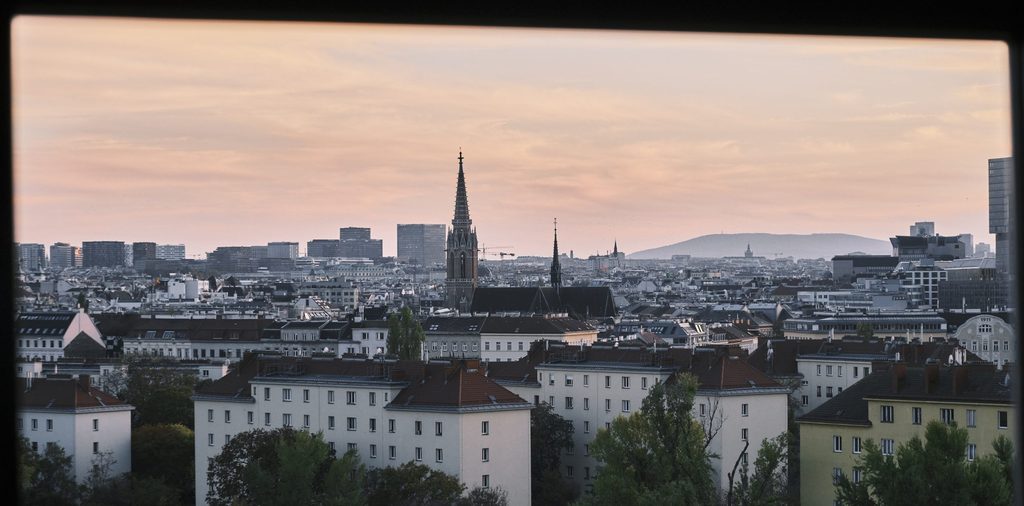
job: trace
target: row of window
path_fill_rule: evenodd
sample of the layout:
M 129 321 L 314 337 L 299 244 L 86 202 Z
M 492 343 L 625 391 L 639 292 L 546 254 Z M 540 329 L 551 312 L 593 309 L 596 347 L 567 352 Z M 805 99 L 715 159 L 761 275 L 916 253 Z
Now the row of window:
M 825 398 L 832 398 L 834 395 L 833 386 L 826 386 L 825 389 Z M 822 386 L 816 386 L 816 396 L 821 399 L 822 396 Z M 837 388 L 836 394 L 843 392 L 843 387 L 839 387 L 835 387 Z M 807 405 L 807 396 L 803 396 L 803 405 Z
M 829 377 L 833 376 L 833 372 L 835 369 L 836 377 L 843 377 L 843 365 L 825 365 L 825 376 Z M 863 372 L 863 376 L 867 376 L 870 370 L 869 367 L 864 367 L 850 366 L 854 378 L 859 378 L 862 370 Z M 823 366 L 819 363 L 816 367 L 816 376 L 822 376 L 822 372 Z
M 620 376 L 620 384 L 622 389 L 629 389 L 631 385 L 631 376 Z M 564 374 L 564 386 L 569 387 L 573 387 L 575 383 L 573 374 Z M 582 384 L 585 388 L 590 386 L 590 374 L 582 374 Z M 554 386 L 556 381 L 556 373 L 548 373 L 548 382 L 549 386 Z M 612 388 L 612 376 L 606 375 L 604 378 L 604 384 L 605 388 Z M 648 377 L 642 375 L 640 386 L 641 389 L 648 389 Z M 538 372 L 538 382 L 544 383 L 544 372 Z M 655 378 L 653 383 L 657 384 L 659 379 Z
M 699 403 L 699 415 L 703 417 L 707 416 L 709 411 L 709 407 L 707 403 Z M 741 403 L 740 415 L 744 417 L 749 416 L 749 403 Z M 712 410 L 717 410 L 718 408 L 717 403 Z M 723 416 L 724 412 L 718 415 Z
M 55 348 L 62 347 L 64 341 L 60 340 L 34 340 L 30 341 L 27 339 L 24 340 L 20 339 L 18 341 L 18 347 L 21 348 L 29 347 L 29 343 L 32 343 L 31 347 L 42 348 Z
M 346 391 L 346 405 L 356 405 L 358 398 L 358 391 Z M 292 402 L 292 388 L 282 388 L 281 393 L 281 400 L 284 402 Z M 372 391 L 367 393 L 367 401 L 369 406 L 377 406 L 377 392 Z M 335 390 L 327 390 L 327 400 L 328 404 L 335 404 Z M 306 403 L 310 402 L 310 389 L 302 389 L 302 402 Z M 264 387 L 264 401 L 271 401 L 271 387 Z M 389 393 L 385 391 L 383 399 L 385 403 L 389 402 Z M 255 397 L 257 393 L 257 387 L 253 387 L 253 396 Z M 211 417 L 210 421 L 213 421 Z
M 357 417 L 346 417 L 346 429 L 350 431 L 358 430 Z M 292 427 L 292 413 L 282 413 L 282 426 Z M 369 432 L 377 432 L 377 418 L 368 418 L 368 424 Z M 443 436 L 443 422 L 437 420 L 434 432 L 436 436 Z M 396 433 L 396 419 L 388 419 L 388 433 Z M 489 435 L 489 421 L 481 421 L 481 435 Z M 414 434 L 422 436 L 422 422 L 417 420 L 414 424 Z M 328 419 L 328 429 L 333 431 L 336 427 L 336 418 L 332 414 Z M 264 412 L 264 424 L 268 426 L 272 425 L 272 416 L 271 412 Z M 231 423 L 231 410 L 224 410 L 224 423 Z M 247 411 L 247 424 L 254 424 L 254 411 Z M 303 418 L 303 428 L 310 428 L 310 415 L 306 414 Z M 214 409 L 208 409 L 208 421 L 214 422 Z
M 992 343 L 992 347 L 991 351 L 997 352 L 1000 351 L 1000 341 L 995 339 Z M 978 341 L 971 341 L 971 352 L 979 352 Z M 982 341 L 982 351 L 989 351 L 989 342 L 987 339 Z M 1009 347 L 1010 341 L 1008 340 L 1006 341 L 1002 341 L 1002 351 L 1009 351 Z
M 33 432 L 39 429 L 39 419 L 33 417 L 30 421 L 30 427 Z M 53 419 L 46 419 L 45 421 L 46 431 L 53 431 L 54 424 L 53 423 Z M 99 431 L 99 419 L 95 417 L 92 421 L 92 431 Z M 24 422 L 22 418 L 18 417 L 16 422 L 17 430 L 24 430 Z
M 891 405 L 880 405 L 880 421 L 883 423 L 895 423 L 895 407 Z M 940 408 L 938 412 L 943 423 L 950 424 L 955 423 L 955 410 L 952 408 Z M 911 407 L 911 420 L 913 425 L 921 425 L 923 422 L 923 411 L 921 407 Z M 1008 411 L 997 411 L 997 426 L 1000 430 L 1008 428 Z M 972 428 L 977 426 L 977 414 L 975 409 L 966 409 L 966 426 Z
M 893 455 L 895 442 L 891 439 L 883 439 L 881 448 L 882 454 L 888 456 Z M 974 461 L 977 457 L 977 445 L 973 443 L 968 443 L 966 453 L 968 461 Z M 838 485 L 843 475 L 842 468 L 834 466 L 832 474 L 832 481 L 833 485 Z M 857 484 L 861 482 L 863 478 L 863 470 L 859 467 L 854 467 L 853 472 L 853 483 Z M 857 449 L 854 453 L 859 453 L 859 438 L 855 438 L 855 442 Z

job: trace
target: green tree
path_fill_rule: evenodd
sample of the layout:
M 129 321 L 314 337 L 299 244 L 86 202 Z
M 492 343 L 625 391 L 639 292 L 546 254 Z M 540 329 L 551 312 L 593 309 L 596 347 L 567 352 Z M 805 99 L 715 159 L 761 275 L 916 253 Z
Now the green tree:
M 574 429 L 572 422 L 556 414 L 552 406 L 546 403 L 542 403 L 531 410 L 531 486 L 532 504 L 539 506 L 567 504 L 575 495 L 572 485 L 564 480 L 560 473 L 560 460 L 562 451 L 572 446 Z
M 490 487 L 488 488 L 478 487 L 473 489 L 464 497 L 457 502 L 457 506 L 508 506 L 508 493 L 500 487 Z
M 446 505 L 458 503 L 465 488 L 456 477 L 413 462 L 408 462 L 396 468 L 390 467 L 371 470 L 367 475 L 367 502 L 369 506 L 414 505 Z
M 363 471 L 359 465 L 352 466 L 359 458 L 354 451 L 347 453 L 342 462 L 333 460 L 330 450 L 322 435 L 299 431 L 290 438 L 279 438 L 276 443 L 276 455 L 268 454 L 263 458 L 250 460 L 245 469 L 243 476 L 251 498 L 258 498 L 258 504 L 267 506 L 301 504 L 339 504 L 352 505 L 365 503 L 361 493 Z M 341 493 L 345 499 L 326 492 L 325 483 L 332 483 L 332 492 Z M 351 470 L 357 471 L 350 475 Z
M 181 501 L 179 497 L 180 492 L 177 488 L 169 486 L 162 480 L 158 478 L 133 476 L 131 480 L 131 504 L 137 505 L 156 506 L 177 506 L 194 503 L 194 497 L 189 501 Z
M 151 424 L 180 424 L 192 429 L 194 425 L 194 405 L 191 399 L 197 382 L 197 377 L 193 372 L 177 368 L 169 361 L 152 358 L 132 358 L 128 360 L 127 372 L 116 373 L 111 380 L 112 384 L 121 383 L 121 388 L 117 394 L 119 398 L 135 407 L 133 415 L 133 427 Z
M 872 339 L 874 336 L 873 327 L 868 323 L 859 323 L 856 328 L 856 335 L 861 338 L 868 339 Z
M 209 465 L 207 502 L 212 506 L 225 506 L 249 502 L 249 490 L 244 479 L 245 471 L 251 461 L 262 461 L 265 468 L 276 459 L 276 445 L 279 440 L 293 437 L 295 431 L 287 426 L 270 431 L 258 429 L 237 434 L 227 443 Z
M 85 292 L 80 292 L 77 298 L 77 302 L 78 306 L 88 312 L 89 304 L 88 298 L 86 297 Z
M 132 431 L 132 472 L 135 477 L 152 479 L 158 481 L 164 486 L 174 489 L 176 497 L 185 502 L 194 502 L 195 485 L 194 458 L 194 432 L 182 424 L 154 424 L 140 427 Z M 151 481 L 142 484 L 154 485 Z
M 1013 497 L 1012 471 L 1008 475 L 1005 461 L 1006 441 L 994 441 L 995 453 L 967 462 L 968 433 L 966 429 L 933 420 L 926 426 L 924 442 L 917 436 L 900 445 L 893 456 L 882 455 L 880 448 L 870 439 L 863 443 L 863 453 L 857 460 L 857 468 L 862 471 L 862 480 L 855 484 L 846 474 L 840 477 L 836 486 L 837 497 L 844 505 L 894 505 L 913 504 L 934 505 L 951 504 L 966 505 L 977 504 L 996 505 L 1011 504 Z
M 72 469 L 72 458 L 66 454 L 63 448 L 55 444 L 47 445 L 45 450 L 41 455 L 32 450 L 26 439 L 21 438 L 19 445 L 19 460 L 22 464 L 23 477 L 20 481 L 26 487 L 19 496 L 20 503 L 26 505 L 61 505 L 77 503 L 80 497 L 80 490 L 76 483 Z
M 727 505 L 762 506 L 786 504 L 790 502 L 787 471 L 790 437 L 788 433 L 783 433 L 774 438 L 764 440 L 757 456 L 752 474 L 747 463 L 742 463 L 739 467 L 739 472 L 734 471 L 729 473 L 730 485 L 726 500 Z
M 691 374 L 682 373 L 652 388 L 640 410 L 627 417 L 618 417 L 613 420 L 609 429 L 600 429 L 591 448 L 592 454 L 603 464 L 595 481 L 594 494 L 583 499 L 582 504 L 605 505 L 641 504 L 645 505 L 708 504 L 718 502 L 718 492 L 713 482 L 710 458 L 705 447 L 704 429 L 691 415 L 698 382 Z
M 113 456 L 113 452 L 101 452 L 93 457 L 92 466 L 81 488 L 81 506 L 131 505 L 131 490 L 130 477 L 126 475 L 114 475 L 112 469 L 117 460 Z
M 415 318 L 410 308 L 404 306 L 399 314 L 389 315 L 388 322 L 389 333 L 387 343 L 389 354 L 397 355 L 401 359 L 409 360 L 421 358 L 422 344 L 425 340 L 425 334 L 420 324 Z

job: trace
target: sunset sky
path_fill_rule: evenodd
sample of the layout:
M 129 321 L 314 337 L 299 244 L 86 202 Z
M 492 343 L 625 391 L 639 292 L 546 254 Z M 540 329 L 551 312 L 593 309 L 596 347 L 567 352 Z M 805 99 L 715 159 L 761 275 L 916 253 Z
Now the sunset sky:
M 220 246 L 260 244 L 337 238 L 339 226 L 370 226 L 389 256 L 394 254 L 397 223 L 449 223 L 452 218 L 459 148 L 463 149 L 471 215 L 482 243 L 521 255 L 550 254 L 552 218 L 558 217 L 560 250 L 584 256 L 611 249 L 613 239 L 627 253 L 717 232 L 848 233 L 882 239 L 904 233 L 914 221 L 935 221 L 939 234 L 973 233 L 976 241 L 994 243 L 987 224 L 987 159 L 1011 155 L 1007 47 L 999 42 L 338 24 L 17 17 L 12 26 L 16 241 L 45 243 L 115 240 L 186 244 L 190 258 Z

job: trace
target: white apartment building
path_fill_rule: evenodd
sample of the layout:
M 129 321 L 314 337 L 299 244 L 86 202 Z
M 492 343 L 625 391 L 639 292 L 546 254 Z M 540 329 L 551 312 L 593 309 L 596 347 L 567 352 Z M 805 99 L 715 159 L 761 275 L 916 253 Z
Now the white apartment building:
M 32 449 L 41 453 L 51 444 L 61 446 L 72 459 L 72 468 L 76 481 L 83 483 L 92 467 L 94 459 L 101 453 L 110 453 L 114 460 L 111 472 L 115 475 L 131 472 L 131 412 L 134 408 L 91 385 L 89 375 L 74 376 L 63 374 L 55 374 L 44 378 L 30 377 L 16 379 L 17 410 L 16 415 L 16 433 L 27 438 Z
M 81 349 L 101 351 L 105 353 L 106 347 L 102 335 L 89 315 L 81 309 L 74 312 L 28 312 L 19 314 L 16 322 L 17 344 L 16 358 L 27 360 L 39 360 L 52 362 L 64 357 L 66 348 L 73 343 Z
M 981 358 L 996 365 L 1001 368 L 1006 364 L 1014 362 L 1016 356 L 1017 338 L 1012 326 L 1000 318 L 995 316 L 982 314 L 971 318 L 958 327 L 954 336 L 962 345 Z
M 615 417 L 629 415 L 640 409 L 651 388 L 678 372 L 689 372 L 696 375 L 700 384 L 695 401 L 693 414 L 713 436 L 708 449 L 721 457 L 712 460 L 716 485 L 728 488 L 727 474 L 745 452 L 751 465 L 764 439 L 776 437 L 787 430 L 788 390 L 725 349 L 686 349 L 676 348 L 657 351 L 599 346 L 579 348 L 549 342 L 547 349 L 537 346 L 528 361 L 488 364 L 488 374 L 521 397 L 552 405 L 556 414 L 572 422 L 574 427 L 574 445 L 562 455 L 562 476 L 578 485 L 583 493 L 590 493 L 601 464 L 590 455 L 590 446 L 599 428 L 607 428 Z
M 475 359 L 450 362 L 415 363 L 359 359 L 277 358 L 250 356 L 230 375 L 197 391 L 195 395 L 196 471 L 196 504 L 204 504 L 208 490 L 207 475 L 209 462 L 234 435 L 253 429 L 273 429 L 286 426 L 321 434 L 338 455 L 350 449 L 357 450 L 362 463 L 372 468 L 398 466 L 410 460 L 456 476 L 470 489 L 480 486 L 503 488 L 508 494 L 510 504 L 530 504 L 530 404 L 486 377 Z
M 365 320 L 352 324 L 351 333 L 351 341 L 342 344 L 339 350 L 339 356 L 344 353 L 355 354 L 362 354 L 368 356 L 373 356 L 378 354 L 378 350 L 385 355 L 388 352 L 387 341 L 389 334 L 389 328 L 386 320 Z
M 426 334 L 425 348 L 430 357 L 466 357 L 479 358 L 485 362 L 512 362 L 525 357 L 534 341 L 550 340 L 573 345 L 590 345 L 596 341 L 598 330 L 587 322 L 573 319 L 563 315 L 547 315 L 543 316 L 432 317 L 427 319 L 423 326 Z

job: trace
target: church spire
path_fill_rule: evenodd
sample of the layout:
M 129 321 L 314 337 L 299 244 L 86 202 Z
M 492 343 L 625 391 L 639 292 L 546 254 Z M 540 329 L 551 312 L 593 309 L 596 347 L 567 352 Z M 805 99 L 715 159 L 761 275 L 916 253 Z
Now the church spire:
M 617 240 L 618 239 L 615 239 L 613 251 L 613 253 L 616 257 L 618 255 Z
M 561 287 L 561 274 L 557 238 L 557 218 L 554 219 L 554 232 L 553 255 L 550 274 L 551 284 L 556 290 Z
M 460 147 L 459 158 L 459 168 L 458 175 L 454 217 L 452 221 L 452 226 L 457 229 L 462 228 L 468 229 L 472 223 L 469 215 L 468 202 L 463 164 L 463 156 Z

